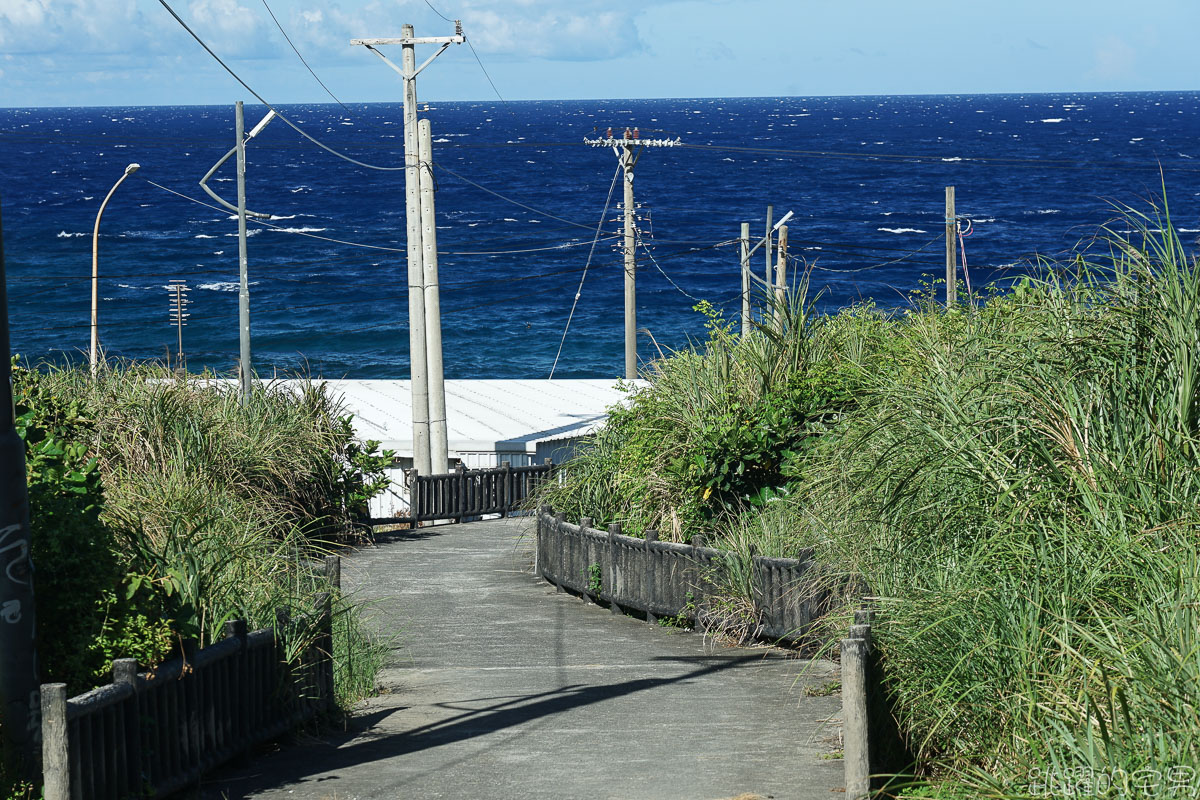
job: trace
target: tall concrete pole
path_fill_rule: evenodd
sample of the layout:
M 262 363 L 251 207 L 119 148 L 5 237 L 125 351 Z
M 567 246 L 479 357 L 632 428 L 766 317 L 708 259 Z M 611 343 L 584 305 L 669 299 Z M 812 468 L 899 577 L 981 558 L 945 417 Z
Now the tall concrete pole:
M 432 170 L 432 146 L 431 123 L 427 118 L 418 122 L 419 133 L 420 188 L 423 260 L 423 271 L 426 343 L 429 372 L 429 421 L 432 474 L 441 474 L 449 471 L 448 447 L 440 307 L 435 210 L 434 203 L 434 182 Z
M 0 223 L 0 734 L 3 738 L 7 777 L 32 779 L 36 773 L 39 729 L 40 697 L 36 671 L 33 567 L 30 555 L 31 542 L 24 442 L 15 429 L 11 380 L 9 328 L 1 220 Z
M 946 304 L 947 308 L 953 307 L 957 301 L 956 283 L 957 269 L 957 252 L 956 245 L 957 225 L 955 203 L 955 186 L 946 186 L 945 191 L 945 225 L 946 253 Z
M 637 379 L 636 298 L 636 268 L 634 198 L 634 140 L 625 138 L 622 162 L 624 178 L 624 265 L 625 269 L 624 294 L 625 378 L 630 379 Z
M 424 292 L 418 132 L 417 125 L 416 71 L 414 29 L 411 24 L 402 26 L 402 66 L 404 78 L 404 128 L 408 274 L 409 290 L 409 334 L 410 350 L 413 464 L 420 474 L 428 475 L 432 473 L 430 442 L 428 370 Z
M 243 101 L 236 101 L 235 121 L 237 157 L 237 187 L 239 270 L 239 296 L 238 301 L 240 354 L 238 367 L 241 405 L 246 406 L 250 403 L 252 371 L 250 336 L 250 316 L 248 283 L 247 222 L 245 176 L 246 167 Z
M 751 327 L 751 305 L 750 300 L 751 290 L 750 269 L 749 264 L 750 242 L 749 223 L 742 223 L 740 234 L 740 257 L 742 297 L 741 310 L 741 335 L 744 337 L 748 335 Z
M 766 266 L 765 273 L 765 278 L 768 285 L 774 284 L 774 278 L 773 273 L 774 269 L 773 246 L 773 205 L 769 204 L 766 211 L 765 259 Z
M 775 323 L 778 330 L 783 332 L 788 300 L 787 291 L 788 287 L 787 279 L 788 226 L 782 225 L 778 231 L 777 260 L 775 282 Z

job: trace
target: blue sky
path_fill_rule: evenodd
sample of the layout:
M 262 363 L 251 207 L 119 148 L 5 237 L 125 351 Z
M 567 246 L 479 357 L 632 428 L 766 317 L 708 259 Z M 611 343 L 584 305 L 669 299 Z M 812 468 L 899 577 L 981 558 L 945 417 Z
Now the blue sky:
M 740 0 L 430 0 L 446 17 L 459 18 L 504 99 L 1167 90 L 1197 89 L 1200 53 L 1193 40 L 1200 25 L 1198 0 L 1143 0 L 1135 5 L 1113 0 L 1014 0 L 988 4 L 924 0 Z M 251 98 L 190 39 L 156 0 L 0 0 L 0 106 L 202 104 Z M 398 36 L 401 23 L 413 22 L 419 35 L 446 35 L 453 31 L 423 0 L 266 0 L 294 42 L 335 95 L 345 102 L 396 101 L 400 96 L 399 79 L 363 48 L 348 45 L 351 37 Z M 168 0 L 181 16 L 260 93 L 273 103 L 329 101 L 327 95 L 296 58 L 260 0 Z M 486 99 L 496 97 L 469 48 L 454 47 L 420 78 L 422 100 Z

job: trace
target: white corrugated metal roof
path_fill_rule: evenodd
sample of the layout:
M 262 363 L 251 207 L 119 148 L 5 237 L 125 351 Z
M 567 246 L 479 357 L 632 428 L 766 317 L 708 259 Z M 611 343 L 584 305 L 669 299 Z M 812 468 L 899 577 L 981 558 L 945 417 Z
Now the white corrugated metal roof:
M 535 452 L 536 442 L 582 435 L 605 421 L 607 408 L 625 400 L 629 395 L 612 379 L 523 380 L 449 380 L 445 381 L 449 448 L 452 457 L 461 452 Z M 342 396 L 347 410 L 354 415 L 354 427 L 360 438 L 380 440 L 383 448 L 394 450 L 397 456 L 412 457 L 410 380 L 329 380 L 330 393 Z

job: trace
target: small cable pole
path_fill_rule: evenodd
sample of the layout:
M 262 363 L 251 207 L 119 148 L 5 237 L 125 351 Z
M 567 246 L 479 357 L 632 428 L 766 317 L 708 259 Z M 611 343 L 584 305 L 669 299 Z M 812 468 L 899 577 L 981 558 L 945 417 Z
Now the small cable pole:
M 945 228 L 946 250 L 946 308 L 950 308 L 957 304 L 956 280 L 957 270 L 957 254 L 956 241 L 957 221 L 955 211 L 955 186 L 946 186 L 945 191 Z
M 238 368 L 241 406 L 246 407 L 250 404 L 252 373 L 251 339 L 250 334 L 250 303 L 248 273 L 246 186 L 245 182 L 246 162 L 243 102 L 237 100 L 235 108 L 236 162 L 239 263 L 239 322 L 239 353 Z M 180 334 L 180 352 L 182 353 L 181 338 Z
M 775 299 L 774 320 L 777 330 L 782 334 L 785 325 L 787 298 L 787 275 L 788 227 L 784 225 L 778 228 L 778 240 L 776 249 L 778 257 L 775 280 Z
M 187 325 L 187 318 L 191 315 L 186 310 L 190 302 L 187 294 L 190 290 L 184 279 L 172 279 L 167 289 L 169 296 L 170 323 L 177 327 L 177 362 L 186 371 L 186 364 L 182 344 L 182 328 Z
M 773 215 L 774 209 L 772 204 L 768 204 L 766 212 L 765 258 L 765 278 L 769 286 L 773 281 L 773 273 L 775 265 L 773 255 L 774 248 L 773 243 L 773 234 L 775 230 L 773 223 Z
M 681 145 L 681 139 L 641 139 L 638 129 L 625 128 L 622 136 L 614 138 L 611 126 L 601 138 L 591 139 L 585 138 L 583 143 L 595 147 L 611 147 L 621 166 L 624 176 L 624 254 L 625 276 L 624 318 L 625 346 L 625 379 L 637 379 L 636 275 L 636 232 L 634 190 L 634 169 L 643 147 L 672 147 Z
M 749 333 L 751 326 L 750 283 L 749 260 L 750 242 L 749 223 L 742 223 L 740 234 L 740 264 L 742 297 L 741 302 L 741 336 L 746 337 Z

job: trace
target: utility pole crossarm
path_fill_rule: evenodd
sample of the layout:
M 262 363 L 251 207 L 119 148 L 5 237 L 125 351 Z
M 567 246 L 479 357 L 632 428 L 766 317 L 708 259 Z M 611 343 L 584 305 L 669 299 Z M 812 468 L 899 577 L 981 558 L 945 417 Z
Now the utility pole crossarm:
M 350 43 L 354 45 L 370 46 L 389 45 L 448 44 L 461 44 L 466 41 L 465 36 L 460 34 L 448 37 L 412 37 L 390 38 L 374 38 L 352 39 Z
M 584 137 L 584 144 L 595 147 L 622 147 L 631 144 L 639 146 L 662 147 L 682 146 L 681 138 L 671 139 L 628 139 L 617 137 L 590 139 Z

